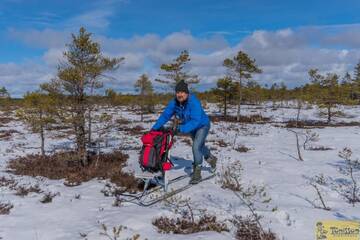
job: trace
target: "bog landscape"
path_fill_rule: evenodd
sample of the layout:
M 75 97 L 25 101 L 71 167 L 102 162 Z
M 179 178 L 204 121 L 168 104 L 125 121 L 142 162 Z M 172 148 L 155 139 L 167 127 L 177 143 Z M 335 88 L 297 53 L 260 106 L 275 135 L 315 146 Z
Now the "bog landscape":
M 206 87 L 201 87 L 204 80 L 197 65 L 200 56 L 180 43 L 170 57 L 159 56 L 159 63 L 149 72 L 139 72 L 131 82 L 129 91 L 121 91 L 121 84 L 116 85 L 117 77 L 132 59 L 127 55 L 112 55 L 103 48 L 103 41 L 97 33 L 85 27 L 80 27 L 68 34 L 56 64 L 52 66 L 53 75 L 34 84 L 19 96 L 15 82 L 0 81 L 0 240 L 95 239 L 121 240 L 180 239 L 300 240 L 327 239 L 322 221 L 329 220 L 358 224 L 360 219 L 360 64 L 357 60 L 347 64 L 348 70 L 325 70 L 310 59 L 303 82 L 290 88 L 285 80 L 265 84 L 261 79 L 270 72 L 262 61 L 241 45 L 219 60 L 222 73 Z M 202 118 L 210 120 L 207 137 L 201 138 L 200 109 Z M 340 229 L 337 236 L 360 236 L 359 229 L 345 233 Z M 276 33 L 277 37 L 288 37 L 292 30 L 283 30 Z M 199 164 L 195 161 L 200 150 L 203 162 Z M 197 149 L 198 139 L 203 139 L 207 148 L 202 145 Z M 147 167 L 150 161 L 156 161 L 155 166 Z

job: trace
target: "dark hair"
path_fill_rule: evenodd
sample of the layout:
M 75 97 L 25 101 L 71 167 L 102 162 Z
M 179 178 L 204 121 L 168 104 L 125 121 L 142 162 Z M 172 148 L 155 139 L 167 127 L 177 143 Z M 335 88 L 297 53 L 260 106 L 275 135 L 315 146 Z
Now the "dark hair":
M 175 92 L 182 92 L 189 93 L 188 84 L 183 80 L 179 81 L 176 85 L 175 90 Z

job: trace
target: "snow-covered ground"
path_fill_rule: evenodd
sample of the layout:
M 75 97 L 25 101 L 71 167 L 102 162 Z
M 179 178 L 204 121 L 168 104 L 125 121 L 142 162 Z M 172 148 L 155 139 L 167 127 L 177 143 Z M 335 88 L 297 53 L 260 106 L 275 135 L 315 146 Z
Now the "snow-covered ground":
M 208 139 L 208 144 L 219 159 L 218 172 L 236 162 L 240 162 L 243 168 L 242 175 L 243 183 L 264 186 L 272 201 L 267 204 L 260 204 L 257 208 L 259 214 L 263 216 L 262 225 L 276 233 L 280 239 L 299 240 L 310 240 L 315 238 L 315 223 L 320 220 L 332 219 L 347 220 L 360 220 L 360 204 L 353 206 L 329 186 L 320 186 L 325 202 L 331 210 L 327 211 L 313 207 L 306 199 L 312 201 L 318 198 L 315 189 L 308 184 L 309 178 L 322 173 L 326 179 L 340 179 L 344 177 L 337 169 L 343 162 L 337 153 L 345 147 L 351 148 L 356 159 L 360 152 L 360 127 L 335 127 L 317 128 L 310 130 L 319 134 L 319 140 L 309 145 L 328 147 L 332 150 L 322 151 L 302 150 L 304 161 L 296 160 L 297 155 L 295 134 L 280 126 L 276 123 L 296 118 L 296 109 L 286 107 L 275 110 L 268 104 L 261 106 L 242 106 L 242 113 L 247 115 L 258 114 L 271 118 L 273 123 L 261 124 L 241 124 L 222 122 L 213 123 Z M 84 239 L 80 234 L 86 234 L 88 239 L 107 239 L 99 234 L 102 230 L 100 224 L 105 224 L 111 231 L 112 227 L 121 225 L 126 226 L 123 237 L 140 234 L 140 239 L 233 239 L 233 232 L 225 233 L 205 232 L 188 235 L 171 235 L 158 233 L 156 228 L 152 224 L 152 220 L 159 216 L 171 214 L 170 208 L 161 203 L 147 208 L 128 203 L 118 207 L 113 206 L 114 197 L 105 197 L 101 191 L 108 181 L 95 179 L 75 187 L 65 187 L 62 180 L 56 181 L 39 177 L 15 176 L 6 172 L 6 162 L 17 156 L 36 152 L 39 141 L 37 134 L 32 134 L 17 120 L 1 126 L 0 130 L 14 129 L 18 131 L 9 139 L 0 139 L 0 177 L 14 178 L 21 185 L 33 185 L 38 184 L 44 192 L 58 193 L 51 203 L 44 204 L 39 201 L 43 194 L 32 193 L 24 197 L 17 196 L 7 187 L 0 187 L 0 203 L 10 203 L 14 205 L 9 215 L 0 215 L 0 238 L 8 240 L 27 239 L 41 240 L 58 239 Z M 230 190 L 221 189 L 218 177 L 197 185 L 180 194 L 185 197 L 190 197 L 193 205 L 214 214 L 220 219 L 226 219 L 236 214 L 246 216 L 249 212 L 247 207 L 242 205 Z M 171 152 L 176 167 L 171 174 L 176 175 L 184 173 L 191 166 L 192 148 L 182 141 L 177 141 Z M 140 146 L 140 138 L 113 130 L 110 143 L 113 147 Z M 139 123 L 140 116 L 122 107 L 111 111 L 115 116 L 131 120 L 130 126 L 142 125 L 146 129 L 150 128 L 154 122 Z M 333 121 L 342 122 L 360 121 L 360 107 L 349 107 L 339 106 L 340 110 L 346 114 L 342 117 L 336 117 Z M 327 120 L 324 116 L 319 116 L 317 107 L 313 107 L 301 111 L 301 120 Z M 127 168 L 130 171 L 139 171 L 137 164 L 138 150 L 124 150 L 130 155 Z M 47 150 L 68 144 L 66 139 L 50 139 Z M 208 103 L 208 113 L 218 113 L 217 106 Z M 233 150 L 240 146 L 246 146 L 251 150 L 243 153 Z M 227 147 L 219 147 L 217 143 L 220 139 L 227 143 Z M 157 114 L 145 116 L 147 120 L 156 120 Z M 236 114 L 236 107 L 230 108 L 231 114 Z M 360 183 L 360 176 L 356 176 Z M 300 132 L 305 130 L 295 129 Z

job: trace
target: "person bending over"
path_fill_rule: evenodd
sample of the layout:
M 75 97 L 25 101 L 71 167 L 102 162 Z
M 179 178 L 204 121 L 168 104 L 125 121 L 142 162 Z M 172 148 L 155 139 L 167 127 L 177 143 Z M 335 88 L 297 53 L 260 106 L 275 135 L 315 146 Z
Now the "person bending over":
M 210 122 L 209 118 L 203 109 L 199 100 L 194 94 L 189 93 L 188 86 L 182 79 L 175 87 L 175 98 L 170 101 L 152 128 L 154 130 L 158 130 L 171 119 L 174 114 L 178 120 L 182 123 L 178 125 L 176 131 L 185 134 L 190 134 L 193 141 L 192 147 L 193 157 L 193 171 L 190 182 L 192 184 L 196 184 L 201 181 L 201 169 L 203 158 L 208 162 L 214 173 L 216 169 L 217 158 L 211 154 L 207 146 L 204 145 L 210 128 Z

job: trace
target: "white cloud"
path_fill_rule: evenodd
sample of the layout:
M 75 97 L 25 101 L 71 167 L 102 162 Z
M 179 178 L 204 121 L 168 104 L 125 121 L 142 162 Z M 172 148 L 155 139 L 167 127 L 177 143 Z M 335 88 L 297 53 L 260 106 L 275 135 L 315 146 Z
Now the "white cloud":
M 9 37 L 22 42 L 31 47 L 46 48 L 44 49 L 53 48 L 64 48 L 65 43 L 69 42 L 71 37 L 70 32 L 56 31 L 56 30 L 45 28 L 47 29 L 41 30 L 32 29 L 30 30 L 23 30 L 25 31 L 14 29 L 9 29 L 8 31 Z
M 50 67 L 56 68 L 57 65 L 61 62 L 65 60 L 63 55 L 64 49 L 62 48 L 51 48 L 47 51 L 46 51 L 42 57 L 43 61 Z
M 94 29 L 97 30 L 102 29 L 106 29 L 110 24 L 109 17 L 113 15 L 113 11 L 106 9 L 97 9 L 99 10 L 94 10 L 83 13 L 67 20 L 64 24 L 65 27 L 71 29 L 75 29 L 80 27 L 83 26 L 90 29 Z
M 5 86 L 8 90 L 12 96 L 17 97 L 21 96 L 28 91 L 38 89 L 39 85 L 50 80 L 53 76 L 52 69 L 46 68 L 48 67 L 28 61 L 23 63 L 19 64 L 12 63 L 0 64 L 0 85 Z
M 291 87 L 299 85 L 308 81 L 307 71 L 311 68 L 319 68 L 322 72 L 331 71 L 342 74 L 346 71 L 351 71 L 360 58 L 360 25 L 342 25 L 344 26 L 324 27 L 311 26 L 292 29 L 288 28 L 275 31 L 258 30 L 253 32 L 245 37 L 234 46 L 230 46 L 222 35 L 207 35 L 207 37 L 197 37 L 188 32 L 175 32 L 163 37 L 156 34 L 147 34 L 140 36 L 134 36 L 130 38 L 109 38 L 105 36 L 94 34 L 95 40 L 100 42 L 102 49 L 106 55 L 116 57 L 125 56 L 124 63 L 117 72 L 110 74 L 114 80 L 107 80 L 107 87 L 112 87 L 116 89 L 131 89 L 136 79 L 143 73 L 148 73 L 152 79 L 158 77 L 160 64 L 172 61 L 182 50 L 186 49 L 190 51 L 192 61 L 187 68 L 192 73 L 199 75 L 203 86 L 210 87 L 215 85 L 216 79 L 224 75 L 225 71 L 221 61 L 227 57 L 232 57 L 240 50 L 247 52 L 259 65 L 263 70 L 262 74 L 253 77 L 263 84 L 270 84 L 283 81 Z M 70 33 L 63 31 L 57 31 L 50 29 L 21 31 L 12 29 L 9 33 L 14 39 L 22 41 L 30 46 L 47 49 L 42 57 L 42 63 L 35 63 L 27 62 L 19 64 L 12 63 L 0 65 L 0 85 L 10 85 L 8 89 L 15 88 L 14 92 L 19 92 L 36 88 L 38 83 L 50 78 L 56 70 L 56 66 L 62 56 L 65 43 L 69 41 Z M 98 18 L 109 17 L 104 13 L 98 13 Z M 77 18 L 86 20 L 86 16 Z M 12 84 L 13 80 L 21 84 Z
M 276 31 L 256 31 L 242 40 L 234 49 L 241 49 L 248 53 L 251 57 L 256 59 L 257 63 L 263 68 L 263 74 L 254 77 L 264 83 L 271 84 L 275 82 L 284 82 L 291 87 L 297 86 L 308 82 L 308 77 L 307 73 L 310 68 L 318 68 L 323 72 L 335 72 L 339 74 L 343 74 L 347 71 L 352 71 L 354 66 L 360 59 L 360 49 L 349 46 L 345 46 L 346 41 L 340 42 L 329 41 L 334 38 L 341 39 L 355 26 L 337 26 L 335 32 L 326 30 L 330 27 L 324 28 L 313 27 L 303 27 L 296 29 L 284 29 Z M 360 41 L 360 35 L 353 29 L 352 41 Z M 340 46 L 339 42 L 344 43 Z

